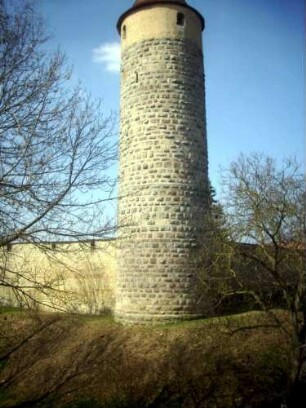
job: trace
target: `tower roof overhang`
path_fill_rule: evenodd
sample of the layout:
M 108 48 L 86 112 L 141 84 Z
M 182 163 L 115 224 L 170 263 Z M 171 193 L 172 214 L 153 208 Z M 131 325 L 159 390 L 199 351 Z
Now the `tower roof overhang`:
M 203 31 L 205 27 L 205 22 L 204 18 L 195 8 L 191 7 L 187 4 L 185 0 L 136 0 L 133 6 L 121 15 L 117 23 L 117 29 L 120 35 L 121 31 L 121 27 L 122 23 L 126 17 L 141 9 L 143 9 L 151 7 L 157 5 L 178 5 L 193 11 L 196 15 L 197 14 L 201 22 L 202 30 Z

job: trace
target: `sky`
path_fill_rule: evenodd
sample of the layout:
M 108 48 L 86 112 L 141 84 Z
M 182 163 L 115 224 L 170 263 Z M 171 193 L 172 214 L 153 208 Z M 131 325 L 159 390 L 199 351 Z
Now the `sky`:
M 220 168 L 225 167 L 241 153 L 262 152 L 280 160 L 285 157 L 294 155 L 305 167 L 305 7 L 304 0 L 189 0 L 188 4 L 196 9 L 205 17 L 206 27 L 203 34 L 206 89 L 207 132 L 209 159 L 209 175 L 213 185 L 219 193 Z M 119 75 L 120 57 L 120 39 L 116 29 L 118 17 L 133 4 L 134 0 L 41 0 L 41 11 L 51 37 L 49 48 L 60 47 L 67 57 L 68 64 L 73 67 L 73 77 L 75 82 L 79 82 L 96 98 L 101 98 L 106 112 L 111 111 L 119 113 L 119 103 L 120 81 Z

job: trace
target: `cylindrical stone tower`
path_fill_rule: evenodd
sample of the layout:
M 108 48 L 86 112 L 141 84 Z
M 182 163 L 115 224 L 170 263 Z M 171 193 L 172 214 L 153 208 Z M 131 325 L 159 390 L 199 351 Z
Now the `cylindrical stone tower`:
M 184 0 L 137 0 L 133 6 L 119 18 L 118 27 L 121 38 L 122 57 L 121 70 L 121 124 L 119 197 L 118 216 L 119 230 L 118 273 L 117 277 L 115 319 L 127 323 L 147 323 L 194 318 L 200 316 L 196 293 L 198 251 L 203 241 L 205 215 L 207 211 L 208 183 L 203 59 L 201 35 L 204 28 L 204 18 Z

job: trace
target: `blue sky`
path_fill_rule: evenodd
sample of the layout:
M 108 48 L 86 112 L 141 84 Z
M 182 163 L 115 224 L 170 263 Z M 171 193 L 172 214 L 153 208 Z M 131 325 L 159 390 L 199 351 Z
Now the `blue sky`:
M 305 129 L 304 125 L 305 111 L 305 11 L 304 0 L 188 0 L 189 5 L 199 10 L 206 19 L 206 28 L 203 36 L 204 44 L 204 58 L 206 77 L 206 98 L 210 177 L 214 186 L 219 189 L 219 166 L 225 167 L 242 152 L 262 151 L 278 159 L 291 155 L 296 155 L 299 161 L 305 165 Z M 67 57 L 68 63 L 73 66 L 75 81 L 80 81 L 94 97 L 102 98 L 106 110 L 119 111 L 119 38 L 116 28 L 117 18 L 133 4 L 133 0 L 41 0 L 41 10 L 51 37 L 50 48 L 59 46 Z

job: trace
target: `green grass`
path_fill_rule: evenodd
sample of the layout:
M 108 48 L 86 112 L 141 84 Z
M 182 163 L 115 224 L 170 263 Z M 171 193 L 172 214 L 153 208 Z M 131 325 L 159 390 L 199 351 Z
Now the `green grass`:
M 21 308 L 15 307 L 4 306 L 0 306 L 0 314 L 6 314 L 19 313 L 23 311 Z

